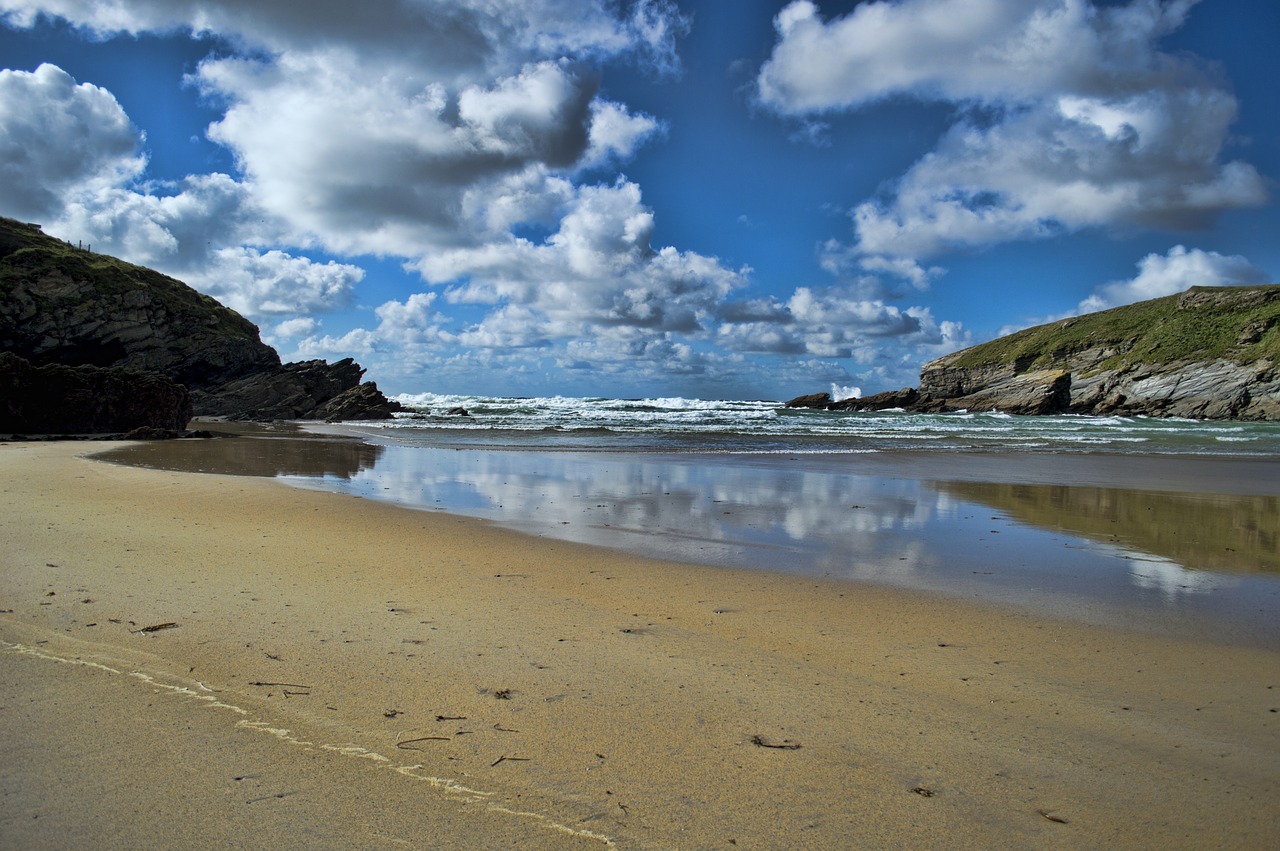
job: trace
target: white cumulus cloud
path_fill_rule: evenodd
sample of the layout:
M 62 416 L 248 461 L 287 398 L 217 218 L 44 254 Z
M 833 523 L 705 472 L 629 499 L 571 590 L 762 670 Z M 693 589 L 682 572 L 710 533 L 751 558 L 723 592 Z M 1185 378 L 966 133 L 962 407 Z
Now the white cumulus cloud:
M 743 352 L 792 354 L 805 353 L 817 357 L 868 360 L 878 357 L 885 341 L 890 340 L 925 354 L 936 354 L 960 348 L 969 337 L 961 325 L 952 321 L 937 322 L 928 308 L 916 306 L 903 309 L 876 298 L 864 298 L 855 287 L 797 288 L 785 303 L 757 301 L 728 305 L 721 311 L 722 323 L 717 330 L 717 341 L 727 349 Z
M 911 166 L 882 197 L 861 202 L 852 212 L 855 233 L 852 255 L 883 271 L 897 263 L 902 274 L 918 283 L 929 275 L 916 261 L 954 249 L 1116 225 L 1186 229 L 1202 226 L 1223 210 L 1260 204 L 1267 198 L 1262 178 L 1250 164 L 1220 157 L 1238 107 L 1229 89 L 1193 57 L 1160 52 L 1157 41 L 1180 26 L 1197 0 L 1140 0 L 1105 6 L 1085 0 L 877 0 L 834 20 L 822 20 L 814 3 L 798 0 L 785 7 L 775 20 L 779 40 L 756 80 L 760 102 L 783 115 L 802 117 L 852 110 L 895 96 L 953 104 L 958 116 L 933 151 Z
M 1138 274 L 1132 279 L 1108 283 L 1100 287 L 1077 307 L 1076 314 L 1082 314 L 1182 292 L 1194 286 L 1215 287 L 1264 284 L 1269 282 L 1268 276 L 1244 257 L 1237 255 L 1223 255 L 1217 252 L 1189 249 L 1182 245 L 1176 245 L 1163 255 L 1152 253 L 1138 261 Z
M 0 70 L 0 203 L 9 215 L 42 221 L 60 212 L 68 194 L 83 193 L 126 183 L 142 173 L 146 160 L 140 152 L 142 138 L 110 91 L 88 83 L 78 83 L 62 69 L 50 64 L 42 64 L 33 72 Z
M 110 94 L 48 65 L 33 75 L 6 72 L 0 94 L 3 123 L 6 209 L 44 220 L 51 231 L 83 237 L 97 247 L 182 277 L 252 316 L 323 312 L 345 303 L 363 274 L 356 265 L 314 262 L 302 254 L 317 248 L 339 256 L 374 255 L 403 258 L 436 281 L 467 280 L 470 293 L 493 292 L 495 306 L 523 305 L 537 313 L 545 330 L 569 329 L 578 313 L 663 326 L 697 324 L 687 298 L 661 303 L 682 278 L 733 279 L 715 260 L 677 252 L 648 252 L 653 213 L 637 207 L 616 223 L 601 206 L 610 192 L 573 184 L 583 171 L 627 158 L 662 127 L 657 120 L 597 96 L 599 61 L 629 56 L 663 74 L 676 71 L 675 41 L 689 24 L 670 1 L 644 0 L 622 4 L 592 0 L 373 0 L 368 3 L 281 4 L 244 0 L 138 0 L 128 3 L 0 0 L 0 16 L 9 26 L 31 26 L 43 15 L 62 18 L 94 35 L 192 32 L 219 35 L 237 49 L 209 55 L 188 79 L 223 114 L 209 127 L 209 137 L 234 153 L 238 175 L 191 175 L 171 186 L 140 184 L 142 138 Z M 594 270 L 621 271 L 626 282 L 579 295 L 564 293 Z M 533 247 L 514 234 L 534 226 L 554 237 Z M 510 314 L 494 313 L 490 325 L 510 323 Z
M 277 250 L 262 252 L 250 247 L 220 248 L 212 254 L 210 263 L 197 276 L 189 276 L 189 282 L 233 309 L 250 316 L 325 312 L 344 305 L 351 297 L 354 287 L 364 276 L 364 271 L 356 266 L 334 262 L 320 263 Z
M 654 225 L 653 212 L 643 204 L 638 185 L 621 179 L 613 184 L 585 186 L 565 191 L 556 217 L 560 226 L 544 240 L 536 242 L 511 235 L 479 248 L 463 248 L 426 257 L 416 266 L 428 280 L 442 283 L 465 279 L 447 292 L 452 303 L 507 305 L 473 330 L 472 340 L 486 339 L 485 327 L 513 326 L 513 306 L 520 306 L 519 319 L 529 325 L 520 339 L 577 334 L 620 326 L 646 328 L 656 332 L 695 332 L 730 291 L 745 284 L 743 273 L 724 269 L 715 259 L 667 246 L 656 250 L 650 243 Z M 511 339 L 509 331 L 492 339 Z

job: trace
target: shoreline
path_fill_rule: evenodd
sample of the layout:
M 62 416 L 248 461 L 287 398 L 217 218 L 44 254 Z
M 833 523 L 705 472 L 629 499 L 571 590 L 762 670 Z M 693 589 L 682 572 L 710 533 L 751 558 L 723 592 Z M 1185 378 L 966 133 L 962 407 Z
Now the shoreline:
M 247 837 L 246 807 L 275 813 L 252 841 L 278 840 L 325 812 L 351 829 L 326 847 L 383 847 L 392 839 L 449 847 L 517 841 L 527 847 L 712 847 L 822 847 L 845 845 L 1257 847 L 1280 831 L 1280 653 L 1075 624 L 965 600 L 810 578 L 664 562 L 511 532 L 481 521 L 293 488 L 265 480 L 131 468 L 83 457 L 104 447 L 79 444 L 0 444 L 5 474 L 0 521 L 9 547 L 0 594 L 0 700 L 7 723 L 28 706 L 33 676 L 62 710 L 50 720 L 34 709 L 11 728 L 50 733 L 71 747 L 6 760 L 0 783 L 27 793 L 6 798 L 0 836 L 41 848 L 108 805 L 119 810 L 118 836 L 128 835 L 130 804 L 189 787 L 224 800 L 225 811 L 181 808 L 169 835 Z M 209 764 L 192 774 L 184 763 L 149 766 L 149 786 L 109 788 L 110 802 L 96 805 L 58 767 L 101 778 L 144 759 L 146 748 L 113 747 L 146 734 L 148 706 L 199 733 Z M 254 756 L 243 749 L 260 748 L 259 765 L 290 764 L 253 796 L 236 789 Z M 199 699 L 207 694 L 248 714 L 209 712 Z M 351 794 L 351 777 L 367 780 L 379 794 Z M 118 674 L 42 657 L 100 664 Z

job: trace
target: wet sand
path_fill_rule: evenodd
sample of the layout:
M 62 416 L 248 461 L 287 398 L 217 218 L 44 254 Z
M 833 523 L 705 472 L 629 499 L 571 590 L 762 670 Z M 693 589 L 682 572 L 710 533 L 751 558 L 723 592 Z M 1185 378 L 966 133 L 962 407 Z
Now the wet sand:
M 477 520 L 409 510 L 342 495 L 291 489 L 263 479 L 127 468 L 84 458 L 101 445 L 0 444 L 0 720 L 0 845 L 7 847 L 274 845 L 317 847 L 870 847 L 1267 847 L 1280 831 L 1280 653 L 1261 648 L 1088 626 L 952 598 L 820 579 L 670 563 L 509 532 Z
M 1280 649 L 1280 463 L 1271 458 L 1057 453 L 891 451 L 818 455 L 581 451 L 435 446 L 359 425 L 301 431 L 253 430 L 236 440 L 152 442 L 105 454 L 101 458 L 157 468 L 279 477 L 290 484 L 423 509 L 477 517 L 527 534 L 617 549 L 645 557 L 891 586 L 1015 606 L 1040 615 L 1169 635 L 1203 637 Z

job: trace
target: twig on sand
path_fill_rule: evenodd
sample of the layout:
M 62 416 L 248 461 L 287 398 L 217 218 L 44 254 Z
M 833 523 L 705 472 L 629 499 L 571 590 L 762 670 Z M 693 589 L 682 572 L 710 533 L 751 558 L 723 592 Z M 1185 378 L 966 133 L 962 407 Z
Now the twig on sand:
M 501 755 L 498 759 L 491 763 L 491 768 L 505 761 L 531 761 L 531 759 L 505 755 Z
M 1067 819 L 1058 816 L 1052 815 L 1052 811 L 1040 809 L 1036 812 L 1042 817 L 1049 821 L 1060 824 L 1065 824 L 1069 823 Z
M 131 631 L 136 634 L 142 633 L 147 634 L 179 627 L 179 624 L 175 622 L 167 622 L 148 626 L 135 630 Z
M 275 682 L 256 681 L 247 683 L 252 686 L 269 687 L 285 687 L 312 690 L 312 686 L 300 684 L 281 682 Z

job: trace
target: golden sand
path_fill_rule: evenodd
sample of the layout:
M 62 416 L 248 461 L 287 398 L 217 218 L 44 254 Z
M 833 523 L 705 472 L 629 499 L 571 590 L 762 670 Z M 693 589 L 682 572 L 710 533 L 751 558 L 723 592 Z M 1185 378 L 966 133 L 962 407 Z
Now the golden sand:
M 88 459 L 101 445 L 0 444 L 0 847 L 588 847 L 661 848 L 1054 847 L 1270 848 L 1280 832 L 1280 653 L 1090 627 L 978 604 L 847 583 L 666 563 L 503 531 L 482 522 L 285 487 L 267 480 L 126 468 Z

